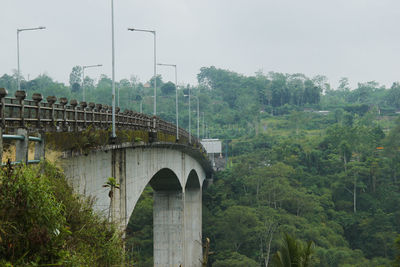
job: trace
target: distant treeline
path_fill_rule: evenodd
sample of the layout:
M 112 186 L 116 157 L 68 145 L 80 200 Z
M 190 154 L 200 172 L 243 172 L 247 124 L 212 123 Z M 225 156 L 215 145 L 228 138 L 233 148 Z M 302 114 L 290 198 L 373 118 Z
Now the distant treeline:
M 306 109 L 334 111 L 338 109 L 354 114 L 362 115 L 374 107 L 382 114 L 393 114 L 400 109 L 400 84 L 396 82 L 389 89 L 374 82 L 359 83 L 356 89 L 351 89 L 347 78 L 341 78 L 338 88 L 333 89 L 324 76 L 317 76 L 310 78 L 302 74 L 288 74 L 272 72 L 265 74 L 259 71 L 253 76 L 245 76 L 232 71 L 210 67 L 202 67 L 197 77 L 198 85 L 178 86 L 179 110 L 179 119 L 181 127 L 188 128 L 189 123 L 188 100 L 188 89 L 191 89 L 192 101 L 192 125 L 196 125 L 197 115 L 197 98 L 199 102 L 201 135 L 219 136 L 221 128 L 233 128 L 238 132 L 254 129 L 256 123 L 260 118 L 271 115 L 282 115 Z M 72 69 L 68 85 L 54 81 L 51 77 L 43 74 L 29 81 L 22 77 L 21 84 L 21 89 L 28 92 L 28 96 L 34 93 L 41 93 L 45 96 L 54 95 L 71 99 L 83 100 L 83 86 L 86 93 L 86 102 L 111 104 L 111 90 L 112 80 L 104 74 L 96 81 L 88 76 L 84 76 L 84 83 L 82 83 L 82 68 L 77 66 Z M 153 114 L 153 90 L 154 78 L 147 82 L 141 82 L 135 77 L 116 81 L 117 95 L 117 102 L 122 110 L 131 109 L 149 114 Z M 171 82 L 164 82 L 161 76 L 157 76 L 157 115 L 168 121 L 175 122 L 175 85 Z M 17 75 L 4 74 L 0 78 L 0 87 L 5 87 L 12 96 L 17 89 Z M 192 133 L 196 133 L 196 129 L 192 126 Z

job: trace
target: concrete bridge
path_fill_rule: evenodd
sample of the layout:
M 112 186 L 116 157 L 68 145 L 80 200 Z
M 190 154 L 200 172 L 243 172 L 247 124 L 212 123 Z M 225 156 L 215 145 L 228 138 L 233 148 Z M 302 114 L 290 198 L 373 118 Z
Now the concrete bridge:
M 104 143 L 84 150 L 70 149 L 64 152 L 61 162 L 66 175 L 76 191 L 84 195 L 95 197 L 95 209 L 105 213 L 110 211 L 112 219 L 124 230 L 136 204 L 146 185 L 150 184 L 154 191 L 153 225 L 154 233 L 154 266 L 202 266 L 202 190 L 204 182 L 212 173 L 212 168 L 203 148 L 198 140 L 182 129 L 179 129 L 179 141 L 175 138 L 176 126 L 157 118 L 127 110 L 121 113 L 117 107 L 116 122 L 117 131 L 129 130 L 140 133 L 140 139 L 133 135 L 130 140 L 108 140 Z M 68 102 L 66 98 L 47 97 L 47 102 L 42 102 L 42 95 L 34 94 L 31 100 L 25 100 L 25 92 L 17 91 L 14 98 L 7 98 L 7 90 L 0 88 L 1 108 L 0 106 L 1 130 L 9 135 L 14 134 L 17 148 L 17 161 L 28 163 L 28 140 L 39 140 L 35 160 L 44 156 L 44 136 L 57 136 L 57 132 L 80 132 L 89 129 L 109 129 L 111 122 L 111 110 L 110 106 L 84 102 L 78 103 L 75 99 Z M 109 189 L 103 187 L 109 177 L 114 177 L 120 186 L 109 198 Z M 36 139 L 28 135 L 37 135 Z

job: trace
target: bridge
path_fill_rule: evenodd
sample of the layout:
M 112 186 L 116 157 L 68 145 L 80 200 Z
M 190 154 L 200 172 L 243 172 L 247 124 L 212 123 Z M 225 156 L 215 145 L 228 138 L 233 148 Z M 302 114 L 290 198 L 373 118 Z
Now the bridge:
M 125 133 L 126 138 L 108 139 L 101 144 L 85 149 L 69 149 L 63 152 L 61 163 L 67 178 L 75 191 L 86 196 L 95 197 L 95 209 L 104 213 L 109 213 L 112 220 L 124 230 L 137 202 L 145 187 L 150 184 L 154 191 L 153 223 L 154 239 L 154 266 L 202 266 L 202 190 L 204 181 L 212 175 L 212 168 L 204 149 L 197 139 L 184 130 L 179 128 L 179 139 L 176 139 L 176 126 L 157 117 L 153 117 L 129 110 L 122 112 L 117 107 L 115 117 L 117 133 Z M 0 88 L 0 111 L 2 137 L 0 143 L 2 149 L 2 139 L 9 138 L 16 140 L 16 162 L 27 163 L 36 163 L 45 157 L 44 148 L 45 141 L 52 137 L 57 142 L 57 133 L 85 133 L 89 130 L 108 132 L 112 122 L 111 106 L 82 102 L 49 96 L 44 102 L 41 94 L 33 94 L 31 100 L 27 100 L 25 91 L 17 91 L 14 97 L 7 97 L 7 90 Z M 120 186 L 109 197 L 109 189 L 103 187 L 109 177 L 113 177 Z M 34 160 L 28 160 L 28 146 L 30 140 L 36 142 Z M 131 136 L 124 131 L 131 131 Z

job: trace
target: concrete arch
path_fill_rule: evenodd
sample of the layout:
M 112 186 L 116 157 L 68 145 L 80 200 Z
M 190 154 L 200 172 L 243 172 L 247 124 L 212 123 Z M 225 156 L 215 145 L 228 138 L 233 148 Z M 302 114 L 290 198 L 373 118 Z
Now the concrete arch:
M 201 236 L 201 196 L 203 182 L 206 178 L 206 170 L 199 159 L 189 150 L 187 151 L 177 146 L 153 145 L 151 146 L 126 146 L 122 147 L 114 146 L 106 149 L 92 151 L 86 155 L 76 155 L 64 158 L 62 163 L 66 176 L 77 192 L 87 196 L 94 196 L 97 200 L 94 207 L 98 210 L 107 213 L 110 202 L 107 189 L 102 187 L 109 177 L 115 177 L 120 185 L 120 190 L 115 191 L 112 210 L 113 219 L 120 224 L 121 229 L 125 229 L 136 204 L 146 185 L 150 184 L 154 190 L 153 220 L 154 224 L 154 266 L 201 266 L 202 253 Z
M 185 189 L 201 188 L 200 179 L 197 174 L 196 170 L 192 169 L 194 170 L 191 170 L 186 180 Z
M 182 191 L 182 186 L 181 186 L 179 178 L 177 176 L 171 169 L 167 168 L 164 168 L 160 170 L 152 177 L 151 176 L 149 183 L 153 189 L 153 190 L 158 191 Z

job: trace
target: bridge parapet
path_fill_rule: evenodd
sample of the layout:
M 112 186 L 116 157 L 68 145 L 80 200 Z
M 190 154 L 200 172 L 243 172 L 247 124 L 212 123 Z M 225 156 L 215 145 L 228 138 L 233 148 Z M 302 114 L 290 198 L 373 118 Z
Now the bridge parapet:
M 9 132 L 15 132 L 19 128 L 24 128 L 35 131 L 39 130 L 49 132 L 77 132 L 82 131 L 90 127 L 101 129 L 108 129 L 112 124 L 112 107 L 106 104 L 100 104 L 81 102 L 73 99 L 68 102 L 68 99 L 64 97 L 58 99 L 54 96 L 48 96 L 43 102 L 43 96 L 36 93 L 32 95 L 32 99 L 26 99 L 26 91 L 16 91 L 14 97 L 7 97 L 8 93 L 5 88 L 0 88 L 0 106 L 1 128 Z M 176 126 L 155 116 L 151 116 L 130 110 L 125 110 L 121 112 L 120 108 L 116 106 L 115 113 L 115 121 L 117 130 L 140 130 L 152 133 L 160 132 L 174 136 L 176 133 Z M 189 137 L 189 133 L 185 130 L 179 127 L 179 139 L 192 140 L 191 144 L 194 144 L 197 148 L 202 146 L 194 136 Z M 156 137 L 158 134 L 152 134 Z

